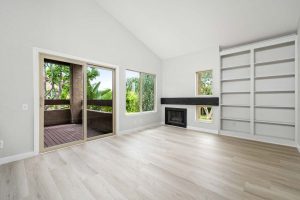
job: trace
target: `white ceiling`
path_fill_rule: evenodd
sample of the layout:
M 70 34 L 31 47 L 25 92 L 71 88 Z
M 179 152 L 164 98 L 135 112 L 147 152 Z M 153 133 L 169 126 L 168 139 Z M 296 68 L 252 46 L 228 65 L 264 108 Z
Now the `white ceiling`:
M 285 34 L 296 32 L 297 28 L 297 23 L 300 16 L 300 0 L 97 0 L 101 7 L 103 8 L 130 31 L 156 54 L 163 59 L 195 52 L 213 45 L 219 45 L 222 47 L 227 47 Z

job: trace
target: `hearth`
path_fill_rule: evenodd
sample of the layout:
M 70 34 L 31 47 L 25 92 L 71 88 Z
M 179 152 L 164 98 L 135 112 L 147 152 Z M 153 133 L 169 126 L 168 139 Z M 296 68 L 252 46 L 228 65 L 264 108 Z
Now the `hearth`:
M 176 126 L 182 127 L 186 128 L 187 124 L 187 109 L 179 108 L 172 108 L 166 107 L 165 110 L 165 124 Z

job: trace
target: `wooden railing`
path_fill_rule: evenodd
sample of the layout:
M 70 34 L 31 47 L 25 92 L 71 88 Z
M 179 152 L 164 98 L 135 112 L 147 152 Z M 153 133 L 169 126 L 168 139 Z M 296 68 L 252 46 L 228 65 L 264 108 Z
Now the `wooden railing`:
M 108 106 L 112 107 L 113 105 L 112 100 L 87 100 L 87 105 L 91 105 L 102 106 Z
M 62 99 L 53 99 L 49 100 L 51 99 L 46 99 L 45 101 L 45 105 L 70 105 L 70 100 L 68 99 L 64 99 L 66 100 Z
M 70 105 L 71 101 L 68 99 L 53 99 L 49 100 L 51 99 L 46 99 L 45 101 L 45 105 Z M 109 106 L 112 107 L 113 105 L 112 100 L 87 100 L 87 105 L 105 106 Z

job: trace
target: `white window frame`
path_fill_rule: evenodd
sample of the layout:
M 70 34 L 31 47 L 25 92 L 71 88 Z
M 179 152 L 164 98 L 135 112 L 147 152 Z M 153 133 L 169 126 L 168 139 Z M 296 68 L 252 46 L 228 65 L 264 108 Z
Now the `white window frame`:
M 196 108 L 196 121 L 200 122 L 209 123 L 213 123 L 214 117 L 214 111 L 213 106 L 209 105 L 197 105 Z M 201 112 L 201 107 L 211 107 L 212 117 L 211 115 L 211 120 L 204 120 L 200 118 Z
M 195 79 L 195 83 L 196 87 L 195 88 L 195 96 L 202 97 L 209 97 L 214 95 L 214 76 L 213 74 L 214 70 L 212 69 L 207 69 L 199 71 L 198 70 L 195 74 L 196 76 Z M 211 83 L 212 89 L 212 94 L 209 95 L 205 94 L 198 94 L 199 84 L 198 85 L 199 81 L 199 75 L 201 72 L 205 72 L 206 71 L 211 71 L 212 75 L 212 85 Z
M 125 69 L 125 114 L 128 116 L 142 115 L 147 114 L 156 113 L 157 111 L 157 75 L 153 73 L 151 73 L 140 71 L 129 69 Z M 130 71 L 135 72 L 140 74 L 140 82 L 139 80 L 140 86 L 140 111 L 138 112 L 130 112 L 132 113 L 127 112 L 126 107 L 126 83 L 127 79 L 126 76 L 126 71 Z M 150 111 L 142 111 L 142 78 L 141 74 L 149 74 L 154 76 L 155 77 L 154 86 L 154 109 Z

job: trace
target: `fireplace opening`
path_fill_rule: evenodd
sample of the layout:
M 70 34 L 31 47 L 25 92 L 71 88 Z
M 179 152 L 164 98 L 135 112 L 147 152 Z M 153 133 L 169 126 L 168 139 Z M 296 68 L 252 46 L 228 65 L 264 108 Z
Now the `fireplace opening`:
M 187 109 L 179 108 L 170 108 L 166 107 L 165 110 L 165 124 L 176 126 L 182 127 L 186 128 L 187 124 Z

